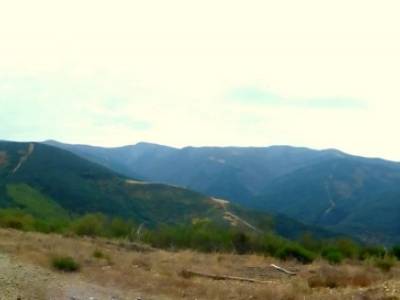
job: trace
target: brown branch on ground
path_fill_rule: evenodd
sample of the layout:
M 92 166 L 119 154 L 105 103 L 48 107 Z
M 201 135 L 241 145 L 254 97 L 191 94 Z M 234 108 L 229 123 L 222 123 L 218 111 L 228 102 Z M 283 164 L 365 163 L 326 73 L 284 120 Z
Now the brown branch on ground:
M 278 266 L 274 264 L 271 264 L 270 266 L 275 269 L 288 275 L 292 276 L 296 275 L 296 273 L 283 268 Z
M 232 276 L 222 275 L 213 274 L 209 274 L 198 272 L 187 270 L 182 270 L 180 273 L 181 276 L 185 278 L 198 277 L 208 278 L 216 280 L 232 280 L 246 282 L 257 283 L 261 283 L 265 284 L 266 283 L 272 283 L 272 281 L 265 281 L 249 278 Z

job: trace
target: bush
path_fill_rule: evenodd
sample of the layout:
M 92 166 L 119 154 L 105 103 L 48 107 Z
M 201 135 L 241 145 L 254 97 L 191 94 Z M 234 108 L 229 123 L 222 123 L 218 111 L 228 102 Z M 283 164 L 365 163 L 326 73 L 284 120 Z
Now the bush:
M 400 245 L 397 245 L 393 247 L 391 251 L 391 254 L 395 256 L 399 261 L 400 259 Z
M 99 213 L 95 214 L 87 214 L 73 222 L 71 228 L 74 233 L 81 236 L 89 236 L 93 237 L 96 236 L 105 235 L 106 227 L 106 217 L 103 215 Z
M 112 219 L 109 225 L 109 235 L 112 237 L 120 238 L 127 237 L 131 234 L 134 229 L 134 225 L 128 222 L 127 222 L 120 218 L 115 218 L 113 219 Z
M 384 272 L 389 272 L 391 269 L 395 264 L 395 258 L 392 256 L 387 255 L 383 258 L 375 258 L 374 261 L 374 266 L 378 268 Z
M 52 260 L 52 265 L 55 269 L 67 272 L 74 272 L 79 270 L 80 269 L 80 265 L 71 257 L 67 256 L 61 256 L 57 257 L 54 257 Z
M 235 251 L 239 254 L 243 254 L 248 253 L 251 249 L 251 242 L 249 237 L 245 234 L 241 232 L 235 232 L 232 237 L 232 241 Z
M 335 241 L 334 246 L 336 248 L 342 253 L 344 257 L 351 258 L 357 258 L 358 256 L 359 251 L 359 247 L 355 242 L 351 240 L 346 238 L 342 238 Z
M 386 249 L 380 246 L 370 246 L 368 247 L 364 247 L 360 252 L 359 259 L 364 260 L 370 258 L 384 258 L 385 254 L 386 255 Z
M 172 226 L 165 226 L 153 231 L 145 231 L 142 240 L 147 243 L 148 243 L 154 247 L 161 248 L 184 249 L 192 249 L 205 252 L 224 251 L 235 251 L 235 246 L 233 241 L 235 234 L 228 230 L 223 228 L 219 228 L 209 223 L 202 223 L 200 224 Z M 238 235 L 235 242 L 237 247 L 244 247 L 244 243 L 247 243 L 247 236 L 245 241 Z
M 162 226 L 161 228 L 151 231 L 145 229 L 142 240 L 147 243 L 154 247 L 161 248 L 189 248 L 191 243 L 191 237 L 189 228 L 185 228 L 184 226 L 180 226 L 172 227 Z
M 1 227 L 17 229 L 18 230 L 31 230 L 33 229 L 34 219 L 31 215 L 24 213 L 24 212 L 17 209 L 3 209 L 1 210 L 0 211 L 0 225 Z
M 259 240 L 258 251 L 271 256 L 277 256 L 280 250 L 286 245 L 287 241 L 280 237 L 270 233 L 269 233 L 259 238 Z
M 94 257 L 98 259 L 104 258 L 105 256 L 103 252 L 97 249 L 95 250 L 94 250 L 92 254 L 93 256 Z
M 304 264 L 310 263 L 315 259 L 315 255 L 313 252 L 309 251 L 298 245 L 294 244 L 290 244 L 285 246 L 279 251 L 278 250 L 277 256 L 281 259 L 286 259 L 293 258 Z
M 307 232 L 303 234 L 302 235 L 299 239 L 299 244 L 300 242 L 301 246 L 308 250 L 315 252 L 319 252 L 322 246 L 322 244 L 321 240 L 319 240 L 313 237 L 311 233 Z
M 322 253 L 322 257 L 326 259 L 329 263 L 333 264 L 337 264 L 341 263 L 344 258 L 343 254 L 340 251 L 340 250 L 333 248 L 327 248 L 329 249 L 325 249 Z

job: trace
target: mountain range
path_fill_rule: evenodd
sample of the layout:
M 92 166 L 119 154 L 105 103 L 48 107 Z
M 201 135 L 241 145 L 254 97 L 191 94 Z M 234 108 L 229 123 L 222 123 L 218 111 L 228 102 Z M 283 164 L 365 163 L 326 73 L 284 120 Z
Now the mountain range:
M 188 188 L 209 196 L 226 199 L 243 206 L 259 211 L 285 215 L 307 224 L 345 233 L 369 243 L 400 243 L 400 168 L 400 163 L 380 159 L 355 156 L 334 149 L 322 150 L 285 146 L 259 147 L 186 147 L 181 149 L 148 143 L 112 148 L 65 144 L 54 141 L 47 141 L 46 143 L 72 152 L 83 158 L 102 165 L 126 176 Z
M 273 230 L 286 238 L 296 238 L 304 232 L 309 232 L 318 237 L 332 237 L 336 235 L 328 231 L 293 220 L 284 216 L 277 217 L 267 213 L 248 210 L 222 199 L 215 198 L 184 188 L 168 184 L 154 183 L 123 175 L 98 164 L 87 160 L 68 151 L 41 143 L 21 143 L 0 141 L 0 208 L 16 208 L 33 216 L 40 219 L 60 219 L 83 215 L 83 214 L 99 212 L 112 217 L 119 217 L 141 223 L 149 227 L 165 225 L 188 224 L 200 219 L 208 219 L 221 226 L 238 228 L 251 231 L 268 231 Z
M 127 176 L 176 185 L 193 189 L 208 195 L 230 199 L 238 203 L 245 204 L 256 196 L 261 194 L 273 180 L 310 164 L 345 155 L 336 150 L 317 151 L 305 148 L 297 148 L 285 146 L 275 146 L 266 148 L 214 147 L 187 147 L 179 149 L 161 145 L 146 143 L 139 143 L 134 145 L 112 148 L 107 148 L 84 145 L 75 145 L 60 143 L 56 141 L 46 141 L 46 143 L 72 152 L 84 158 L 109 168 L 117 172 Z

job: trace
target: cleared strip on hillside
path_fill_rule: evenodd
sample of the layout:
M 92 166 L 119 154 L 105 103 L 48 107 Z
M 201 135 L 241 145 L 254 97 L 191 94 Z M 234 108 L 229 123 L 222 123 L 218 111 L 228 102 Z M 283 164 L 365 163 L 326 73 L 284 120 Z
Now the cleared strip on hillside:
M 13 170 L 12 173 L 15 174 L 18 170 L 29 157 L 33 152 L 34 150 L 34 144 L 32 143 L 30 143 L 27 150 L 26 154 L 22 156 L 21 157 L 18 164 L 17 165 Z

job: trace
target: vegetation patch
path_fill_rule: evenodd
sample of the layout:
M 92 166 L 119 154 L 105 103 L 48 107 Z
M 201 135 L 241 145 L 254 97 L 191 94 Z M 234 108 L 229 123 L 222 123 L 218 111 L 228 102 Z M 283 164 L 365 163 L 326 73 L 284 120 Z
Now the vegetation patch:
M 322 257 L 326 259 L 329 263 L 334 264 L 338 264 L 342 262 L 344 258 L 344 256 L 340 250 L 338 249 L 332 248 L 328 248 L 330 249 L 325 249 L 322 253 Z
M 400 245 L 397 245 L 393 247 L 391 253 L 394 256 L 398 259 L 400 260 Z
M 209 252 L 247 254 L 258 254 L 275 257 L 285 260 L 294 259 L 304 264 L 312 263 L 318 256 L 333 264 L 340 264 L 344 259 L 357 260 L 366 260 L 370 265 L 385 271 L 389 271 L 395 263 L 399 250 L 395 247 L 386 254 L 386 249 L 379 247 L 366 247 L 358 245 L 350 240 L 342 239 L 315 240 L 310 235 L 298 242 L 285 239 L 271 232 L 263 233 L 243 231 L 237 228 L 226 227 L 207 219 L 201 219 L 188 225 L 184 224 L 154 228 L 139 227 L 131 221 L 120 218 L 111 218 L 100 213 L 93 213 L 75 217 L 62 222 L 55 220 L 40 219 L 20 209 L 0 209 L 0 227 L 4 227 L 27 231 L 55 232 L 70 236 L 76 235 L 81 236 L 115 238 L 121 241 L 144 243 L 152 247 L 171 250 L 189 249 L 201 252 Z M 108 264 L 112 264 L 111 258 L 99 251 L 93 251 L 93 257 L 107 260 Z
M 322 266 L 316 274 L 308 278 L 308 283 L 309 287 L 314 288 L 322 287 L 333 288 L 346 287 L 350 286 L 357 287 L 365 287 L 369 286 L 378 280 L 378 276 L 372 272 L 365 272 L 365 270 L 359 269 L 351 269 L 342 267 Z
M 302 263 L 306 264 L 307 263 L 311 263 L 315 258 L 315 254 L 298 245 L 294 244 L 290 244 L 285 246 L 280 250 L 279 249 L 277 256 L 281 259 L 285 259 L 283 260 L 290 259 L 295 259 Z
M 384 258 L 387 252 L 383 246 L 366 246 L 360 250 L 359 258 L 362 260 L 364 260 L 372 258 Z
M 63 208 L 50 198 L 44 195 L 38 191 L 28 185 L 24 184 L 8 184 L 7 187 L 7 193 L 12 199 L 20 208 L 36 217 L 40 218 L 49 219 L 64 219 L 68 218 L 68 214 Z
M 92 255 L 94 258 L 101 259 L 105 257 L 104 253 L 100 250 L 97 249 L 93 251 Z
M 58 257 L 53 257 L 51 262 L 53 267 L 54 268 L 61 271 L 68 272 L 75 272 L 79 270 L 81 268 L 80 267 L 79 263 L 75 261 L 72 257 L 68 256 L 56 256 Z
M 396 261 L 394 257 L 389 255 L 385 255 L 385 257 L 381 258 L 376 258 L 373 260 L 374 266 L 378 268 L 384 272 L 389 272 L 392 268 L 395 265 Z
M 81 236 L 91 236 L 91 237 L 103 235 L 101 234 L 105 232 L 105 228 L 106 218 L 104 215 L 100 214 L 88 214 L 78 219 L 72 223 L 71 228 L 74 233 Z
M 32 230 L 34 227 L 35 220 L 34 219 L 31 215 L 25 213 L 20 210 L 16 209 L 2 209 L 4 210 L 0 210 L 0 225 L 1 227 L 10 228 L 27 231 L 28 230 Z

